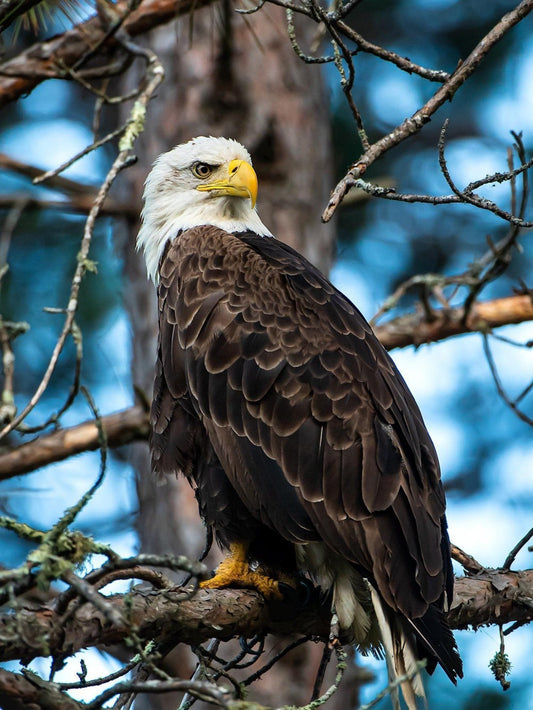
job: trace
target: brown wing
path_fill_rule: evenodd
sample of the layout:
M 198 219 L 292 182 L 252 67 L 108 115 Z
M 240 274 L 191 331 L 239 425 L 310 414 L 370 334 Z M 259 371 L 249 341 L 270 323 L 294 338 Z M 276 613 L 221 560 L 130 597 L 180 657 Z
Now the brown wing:
M 357 309 L 302 257 L 281 242 L 247 233 L 234 236 L 214 227 L 201 227 L 179 234 L 161 262 L 160 303 L 164 332 L 161 336 L 161 362 L 168 389 L 198 416 L 229 479 L 253 517 L 276 530 L 284 538 L 294 542 L 320 539 L 374 580 L 385 601 L 411 619 L 421 617 L 433 601 L 440 604 L 451 581 L 444 517 L 444 501 L 437 458 L 416 403 L 394 365 Z M 155 426 L 168 426 L 168 415 L 161 415 Z

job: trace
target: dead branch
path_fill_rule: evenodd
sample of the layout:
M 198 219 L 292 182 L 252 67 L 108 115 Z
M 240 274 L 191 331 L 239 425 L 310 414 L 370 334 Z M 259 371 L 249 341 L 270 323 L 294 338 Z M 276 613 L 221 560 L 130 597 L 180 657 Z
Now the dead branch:
M 484 571 L 484 567 L 473 557 L 455 545 L 451 544 L 451 555 L 453 559 L 459 563 L 468 574 L 475 575 Z
M 517 398 L 511 398 L 508 394 L 503 384 L 495 361 L 492 352 L 489 342 L 489 335 L 483 332 L 483 348 L 486 360 L 488 364 L 491 375 L 499 395 L 503 402 L 524 422 L 530 426 L 533 426 L 533 419 L 526 414 L 518 405 L 522 398 L 522 394 Z M 531 384 L 522 392 L 527 392 L 531 386 Z
M 66 70 L 60 67 L 72 67 L 90 51 L 104 41 L 104 49 L 112 49 L 118 45 L 113 37 L 106 38 L 108 28 L 105 21 L 98 15 L 47 41 L 37 43 L 0 66 L 0 108 L 9 103 L 29 93 L 40 83 L 49 78 L 71 78 Z M 211 3 L 214 0 L 143 0 L 139 8 L 128 16 L 123 26 L 129 36 L 134 37 L 183 14 Z M 127 11 L 127 3 L 121 2 L 115 5 L 117 14 Z
M 201 589 L 192 597 L 182 589 L 142 592 L 137 589 L 126 595 L 116 595 L 105 598 L 123 622 L 111 625 L 102 612 L 87 602 L 77 607 L 73 612 L 60 615 L 52 607 L 20 608 L 17 612 L 0 615 L 0 661 L 20 659 L 27 662 L 38 656 L 72 654 L 85 647 L 110 645 L 123 642 L 135 628 L 136 638 L 146 641 L 155 638 L 161 641 L 196 645 L 212 638 L 227 640 L 233 637 L 270 633 L 283 634 L 298 633 L 327 639 L 331 629 L 328 609 L 314 602 L 303 607 L 279 603 L 268 605 L 256 591 L 237 589 L 213 590 Z M 528 622 L 533 618 L 533 570 L 515 572 L 496 570 L 485 570 L 474 577 L 461 577 L 456 580 L 454 600 L 448 619 L 452 628 L 477 627 L 493 623 L 502 624 L 515 621 Z
M 418 111 L 405 120 L 392 131 L 370 146 L 352 166 L 335 188 L 323 214 L 323 218 L 326 222 L 330 220 L 347 192 L 355 185 L 356 180 L 364 174 L 368 167 L 389 150 L 416 133 L 428 122 L 433 114 L 447 101 L 451 101 L 456 92 L 468 78 L 472 75 L 489 52 L 502 38 L 505 34 L 528 15 L 533 9 L 533 0 L 523 0 L 514 9 L 505 15 L 501 19 L 481 40 L 466 59 L 462 62 L 451 76 Z
M 40 437 L 0 455 L 0 481 L 22 474 L 30 472 L 48 464 L 59 461 L 82 452 L 96 450 L 99 446 L 99 435 L 96 423 L 93 419 L 70 428 L 66 428 Z M 107 444 L 111 447 L 120 446 L 136 440 L 147 438 L 149 427 L 148 415 L 145 407 L 139 404 L 122 411 L 101 418 L 101 422 L 107 438 Z
M 9 209 L 17 205 L 23 204 L 23 211 L 30 210 L 55 210 L 59 211 L 85 215 L 89 212 L 94 201 L 94 195 L 80 195 L 72 196 L 65 200 L 48 200 L 31 197 L 23 193 L 16 193 L 0 196 L 0 209 Z M 133 220 L 138 218 L 139 212 L 139 207 L 130 203 L 125 203 L 119 202 L 108 197 L 100 210 L 100 216 L 124 217 Z
M 92 197 L 93 201 L 97 193 L 97 188 L 93 186 L 84 184 L 71 179 L 60 176 L 55 176 L 52 180 L 48 180 L 47 187 L 60 190 L 68 195 L 75 195 L 88 197 Z M 43 173 L 43 169 L 27 163 L 19 161 L 3 153 L 0 153 L 0 168 L 11 171 L 32 179 L 38 178 Z
M 0 431 L 0 438 L 6 435 L 20 424 L 36 405 L 47 388 L 69 334 L 73 334 L 74 320 L 77 310 L 80 287 L 86 272 L 92 265 L 88 257 L 93 235 L 94 225 L 102 206 L 117 175 L 132 162 L 131 150 L 137 137 L 143 131 L 146 107 L 164 78 L 164 70 L 156 55 L 150 50 L 138 47 L 124 36 L 121 41 L 124 46 L 128 43 L 128 50 L 133 55 L 142 56 L 146 62 L 145 86 L 132 108 L 128 119 L 124 127 L 123 134 L 118 147 L 119 151 L 102 184 L 99 189 L 87 218 L 77 258 L 77 265 L 71 282 L 70 295 L 63 326 L 54 348 L 45 372 L 36 390 L 22 411 Z
M 28 708 L 43 710 L 100 710 L 106 701 L 121 692 L 152 693 L 166 693 L 172 691 L 187 691 L 196 697 L 221 707 L 228 707 L 225 701 L 225 692 L 212 683 L 177 679 L 161 680 L 150 680 L 142 682 L 124 681 L 105 691 L 89 704 L 76 701 L 64 692 L 62 685 L 49 681 L 45 681 L 35 674 L 25 670 L 20 674 L 0 669 L 0 702 L 3 710 L 28 710 Z
M 394 52 L 376 45 L 366 39 L 343 21 L 339 20 L 337 23 L 337 29 L 345 36 L 356 43 L 361 51 L 374 55 L 384 60 L 392 63 L 402 70 L 410 74 L 416 74 L 430 81 L 442 83 L 450 79 L 450 74 L 441 70 L 434 70 L 423 67 L 413 62 L 406 57 L 402 57 Z
M 433 320 L 428 320 L 423 310 L 396 318 L 383 325 L 374 326 L 374 331 L 386 349 L 390 349 L 438 341 L 461 334 L 472 332 L 486 332 L 497 327 L 533 320 L 533 301 L 530 295 L 519 295 L 490 301 L 473 303 L 465 323 L 464 318 L 465 312 L 463 307 L 437 310 L 433 312 Z

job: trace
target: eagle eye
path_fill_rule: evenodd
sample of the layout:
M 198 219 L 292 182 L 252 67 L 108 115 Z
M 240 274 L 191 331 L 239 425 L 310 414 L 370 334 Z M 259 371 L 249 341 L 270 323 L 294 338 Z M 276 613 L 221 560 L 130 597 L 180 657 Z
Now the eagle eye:
M 213 166 L 203 162 L 195 162 L 191 167 L 193 174 L 200 179 L 204 179 L 208 177 L 212 174 L 213 170 Z

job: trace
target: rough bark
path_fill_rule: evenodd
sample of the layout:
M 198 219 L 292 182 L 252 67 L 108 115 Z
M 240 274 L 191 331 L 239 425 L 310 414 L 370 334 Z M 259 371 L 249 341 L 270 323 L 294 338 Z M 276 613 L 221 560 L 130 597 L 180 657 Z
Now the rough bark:
M 81 704 L 59 690 L 52 684 L 46 684 L 38 678 L 31 676 L 26 677 L 0 668 L 0 707 L 4 710 L 81 710 Z
M 122 623 L 110 624 L 103 612 L 86 602 L 69 613 L 59 615 L 53 607 L 21 608 L 15 614 L 0 614 L 0 661 L 20 659 L 26 663 L 39 656 L 71 654 L 85 647 L 106 646 L 123 642 L 134 628 L 138 637 L 145 642 L 152 639 L 167 643 L 199 644 L 213 638 L 225 640 L 241 635 L 249 638 L 256 634 L 272 633 L 278 635 L 294 634 L 311 635 L 327 639 L 330 629 L 329 611 L 315 600 L 302 607 L 282 602 L 267 604 L 262 596 L 255 591 L 242 589 L 200 590 L 191 598 L 181 589 L 145 592 L 137 589 L 127 595 L 116 595 L 105 598 L 122 619 Z M 456 579 L 453 605 L 447 616 L 450 626 L 455 629 L 513 622 L 526 622 L 533 619 L 533 569 L 519 572 L 487 569 L 472 577 L 461 577 Z
M 429 320 L 426 312 L 421 309 L 417 312 L 396 318 L 382 325 L 374 326 L 374 331 L 386 349 L 390 350 L 396 348 L 438 341 L 470 332 L 488 332 L 494 328 L 533 320 L 533 296 L 528 294 L 474 303 L 466 318 L 464 308 L 439 309 L 432 314 L 433 318 Z

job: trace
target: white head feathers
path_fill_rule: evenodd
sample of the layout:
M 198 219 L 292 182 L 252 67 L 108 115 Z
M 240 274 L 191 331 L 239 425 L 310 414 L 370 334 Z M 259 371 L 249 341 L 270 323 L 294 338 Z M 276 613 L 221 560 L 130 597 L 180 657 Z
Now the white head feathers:
M 210 168 L 213 178 L 227 177 L 229 165 L 234 161 L 244 161 L 251 165 L 249 152 L 235 140 L 215 137 L 198 137 L 158 156 L 146 180 L 144 195 L 145 204 L 142 213 L 142 225 L 137 238 L 137 247 L 144 250 L 149 276 L 157 282 L 157 271 L 161 255 L 167 242 L 175 237 L 180 230 L 203 225 L 213 225 L 230 232 L 239 232 L 250 230 L 262 236 L 272 236 L 260 219 L 250 199 L 222 193 L 216 190 L 199 190 L 198 186 L 205 185 L 206 178 L 200 174 L 200 170 Z

